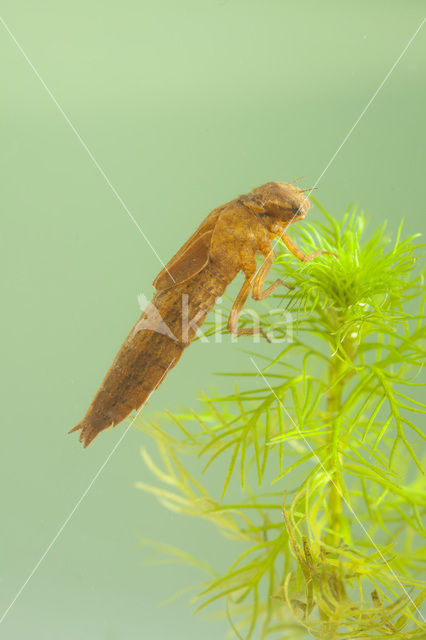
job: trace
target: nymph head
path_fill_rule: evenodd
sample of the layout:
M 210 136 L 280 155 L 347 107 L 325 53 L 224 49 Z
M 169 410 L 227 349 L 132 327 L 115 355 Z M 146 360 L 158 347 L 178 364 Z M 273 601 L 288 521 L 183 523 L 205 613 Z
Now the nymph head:
M 307 214 L 310 207 L 310 203 L 305 193 L 297 187 L 289 183 L 269 182 L 254 189 L 249 193 L 242 196 L 239 199 L 244 205 L 255 213 L 262 215 L 267 215 L 280 221 L 288 224 L 303 219 Z

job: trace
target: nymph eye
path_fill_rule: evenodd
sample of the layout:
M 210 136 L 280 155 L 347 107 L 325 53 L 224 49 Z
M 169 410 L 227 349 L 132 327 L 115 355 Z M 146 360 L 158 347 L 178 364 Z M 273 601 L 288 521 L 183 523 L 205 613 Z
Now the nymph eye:
M 294 215 L 297 215 L 298 214 L 300 210 L 300 206 L 296 205 L 293 205 L 292 207 L 292 211 Z

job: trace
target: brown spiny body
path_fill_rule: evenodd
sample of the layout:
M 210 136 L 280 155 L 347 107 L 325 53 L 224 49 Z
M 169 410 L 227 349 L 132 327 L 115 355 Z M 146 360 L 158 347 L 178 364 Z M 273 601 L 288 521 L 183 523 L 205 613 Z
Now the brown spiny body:
M 169 370 L 176 365 L 184 350 L 190 343 L 218 298 L 241 269 L 245 276 L 245 282 L 234 304 L 228 323 L 228 330 L 238 334 L 253 334 L 255 329 L 237 329 L 237 323 L 242 307 L 250 292 L 255 299 L 262 299 L 271 293 L 282 282 L 278 280 L 263 292 L 262 288 L 273 259 L 273 237 L 280 236 L 291 251 L 301 260 L 310 260 L 320 252 L 307 256 L 296 247 L 285 233 L 286 228 L 295 220 L 304 218 L 309 208 L 309 202 L 301 190 L 290 184 L 270 182 L 212 211 L 197 230 L 154 280 L 156 293 L 125 341 L 105 377 L 84 418 L 72 431 L 81 429 L 80 439 L 86 447 L 99 432 L 122 421 L 133 410 L 139 408 L 162 381 Z M 257 274 L 255 255 L 261 253 L 266 257 Z

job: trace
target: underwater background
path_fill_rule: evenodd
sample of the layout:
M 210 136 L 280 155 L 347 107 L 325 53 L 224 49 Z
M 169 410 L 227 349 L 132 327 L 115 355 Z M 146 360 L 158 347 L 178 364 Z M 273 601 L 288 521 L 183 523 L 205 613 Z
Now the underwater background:
M 386 218 L 394 235 L 403 216 L 405 235 L 425 231 L 425 198 L 426 26 L 419 32 L 357 124 L 358 119 L 424 18 L 424 2 L 370 2 L 239 0 L 84 1 L 3 0 L 0 29 L 2 70 L 1 131 L 1 234 L 2 314 L 0 487 L 2 496 L 0 618 L 27 583 L 0 625 L 0 638 L 33 640 L 175 638 L 214 640 L 225 635 L 226 621 L 206 622 L 205 612 L 194 617 L 186 595 L 161 607 L 157 605 L 179 590 L 204 579 L 196 568 L 183 565 L 144 565 L 148 552 L 138 544 L 142 537 L 180 546 L 223 567 L 233 559 L 233 547 L 208 525 L 175 515 L 133 486 L 136 481 L 150 482 L 152 478 L 139 454 L 148 437 L 132 427 L 91 486 L 91 482 L 122 435 L 125 424 L 102 434 L 86 451 L 69 431 L 83 416 L 115 354 L 139 314 L 138 295 L 151 296 L 153 279 L 166 263 L 211 209 L 269 180 L 290 181 L 300 177 L 299 187 L 312 187 L 320 177 L 314 196 L 337 217 L 354 201 L 367 212 L 372 230 Z M 150 401 L 138 426 L 164 408 L 196 407 L 200 390 L 224 389 L 233 382 L 213 375 L 218 371 L 248 370 L 246 343 L 225 338 L 221 344 L 195 342 Z M 313 206 L 310 221 L 321 215 Z

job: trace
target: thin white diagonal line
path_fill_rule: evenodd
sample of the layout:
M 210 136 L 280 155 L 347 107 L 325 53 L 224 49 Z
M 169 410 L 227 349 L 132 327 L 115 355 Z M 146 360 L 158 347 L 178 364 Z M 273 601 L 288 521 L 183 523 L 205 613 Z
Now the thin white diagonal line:
M 426 21 L 426 16 L 420 23 L 397 58 L 394 62 L 361 112 L 347 133 L 338 147 L 329 160 L 307 195 L 305 197 L 299 207 L 299 211 L 308 199 L 312 192 L 317 186 L 347 141 L 385 84 L 417 36 Z M 280 240 L 285 233 L 285 229 L 280 235 L 275 238 L 271 249 L 265 258 L 268 258 L 274 251 L 277 242 L 277 238 Z M 286 228 L 288 228 L 292 223 L 298 212 L 296 212 L 292 217 Z M 252 276 L 251 283 L 252 283 L 257 275 L 258 271 Z
M 365 535 L 370 541 L 394 578 L 405 594 L 424 623 L 426 620 L 398 576 L 375 543 L 370 534 L 350 504 L 346 499 L 343 493 L 321 461 L 311 446 L 308 440 L 304 436 L 286 408 L 272 388 L 253 358 L 249 356 L 250 360 L 281 406 L 297 430 L 325 473 L 329 481 L 333 485 L 361 528 Z M 299 208 L 307 201 L 310 195 L 319 183 L 371 105 L 399 63 L 425 23 L 426 16 L 421 22 L 389 70 L 345 136 L 342 141 L 309 191 Z M 267 257 L 272 253 L 276 244 L 276 239 L 275 242 Z M 297 212 L 293 216 L 288 226 L 292 223 L 297 214 Z M 283 233 L 277 237 L 282 237 Z
M 62 533 L 74 514 L 109 461 L 127 434 L 129 430 L 139 415 L 141 411 L 146 405 L 151 395 L 155 389 L 153 389 L 135 415 L 107 457 L 98 470 L 81 496 L 78 500 L 69 514 L 30 573 L 0 618 L 0 624 L 2 623 L 44 560 Z M 158 387 L 174 363 L 177 358 L 174 358 L 162 375 L 156 387 Z
M 329 481 L 333 485 L 363 531 L 370 541 L 393 576 L 408 598 L 423 621 L 426 622 L 426 621 L 422 614 L 404 586 L 395 572 L 378 547 L 351 505 L 346 499 L 340 488 L 334 481 L 330 473 L 325 467 L 316 453 L 295 422 L 278 396 L 273 389 L 253 358 L 249 356 L 250 360 L 281 406 L 299 433 L 303 440 L 314 456 L 325 473 Z
M 140 225 L 131 212 L 97 160 L 64 110 L 61 106 L 56 98 L 45 82 L 36 68 L 16 38 L 2 17 L 0 15 L 0 20 L 3 26 L 28 64 L 67 123 L 89 156 L 95 166 L 108 185 L 123 208 L 135 225 L 157 258 L 163 267 L 175 283 L 175 280 L 166 267 L 163 261 L 143 230 Z
M 100 467 L 79 499 L 55 535 L 38 561 L 22 585 L 9 605 L 0 618 L 0 624 L 2 623 L 13 606 L 31 579 L 34 575 L 65 528 L 80 505 L 101 473 L 124 438 L 135 420 L 139 414 L 141 408 L 127 427 L 107 457 Z
M 421 22 L 391 67 L 386 74 L 382 81 L 377 88 L 346 135 L 337 149 L 334 153 L 309 192 L 306 200 L 318 184 L 341 150 L 377 96 L 397 66 L 420 31 L 426 20 L 426 16 Z

